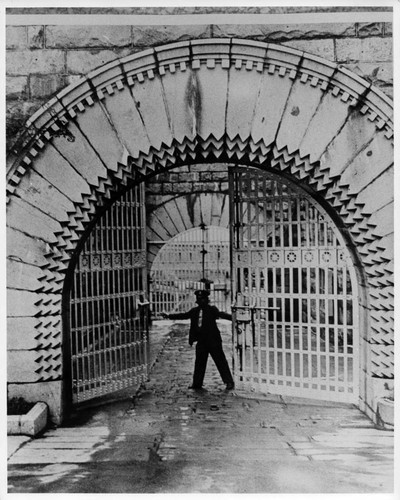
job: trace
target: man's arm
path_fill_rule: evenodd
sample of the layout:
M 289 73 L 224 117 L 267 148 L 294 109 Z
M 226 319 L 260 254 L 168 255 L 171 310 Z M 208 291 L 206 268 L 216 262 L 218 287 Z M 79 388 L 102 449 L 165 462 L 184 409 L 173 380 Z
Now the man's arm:
M 229 320 L 232 321 L 232 314 L 221 311 L 218 310 L 218 318 L 223 319 Z
M 190 319 L 192 314 L 191 311 L 193 310 L 189 310 L 189 311 L 181 313 L 172 313 L 168 314 L 164 313 L 163 316 L 167 319 L 175 320 L 184 319 Z

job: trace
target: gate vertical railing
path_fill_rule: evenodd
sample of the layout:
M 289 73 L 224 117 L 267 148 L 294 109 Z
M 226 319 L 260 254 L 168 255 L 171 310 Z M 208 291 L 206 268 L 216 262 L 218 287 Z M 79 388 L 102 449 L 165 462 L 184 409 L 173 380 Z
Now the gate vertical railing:
M 137 386 L 147 378 L 148 354 L 148 314 L 146 266 L 144 188 L 142 184 L 131 189 L 112 205 L 96 224 L 85 242 L 74 270 L 70 301 L 69 337 L 71 357 L 72 391 L 72 400 L 75 404 L 117 392 L 125 388 Z
M 230 172 L 232 265 L 233 288 L 234 361 L 237 387 L 257 391 L 347 402 L 358 402 L 358 321 L 357 282 L 349 251 L 329 216 L 309 195 L 287 181 L 253 168 L 231 167 Z

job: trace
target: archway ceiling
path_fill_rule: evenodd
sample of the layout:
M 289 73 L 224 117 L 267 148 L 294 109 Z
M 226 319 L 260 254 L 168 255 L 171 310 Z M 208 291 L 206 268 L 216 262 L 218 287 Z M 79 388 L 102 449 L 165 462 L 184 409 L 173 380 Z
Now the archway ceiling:
M 37 349 L 50 347 L 54 352 L 45 364 L 40 356 L 31 362 L 39 364 L 38 377 L 51 377 L 61 366 L 58 349 L 61 337 L 61 294 L 66 269 L 82 233 L 100 206 L 132 179 L 166 168 L 190 162 L 223 160 L 271 167 L 279 172 L 286 172 L 323 196 L 341 217 L 352 236 L 365 267 L 370 289 L 371 324 L 375 353 L 372 360 L 374 375 L 381 376 L 392 373 L 393 341 L 393 222 L 381 224 L 382 216 L 392 214 L 393 194 L 393 109 L 390 100 L 372 85 L 337 65 L 288 47 L 234 39 L 211 39 L 167 45 L 123 58 L 90 73 L 86 78 L 62 91 L 30 119 L 9 160 L 7 175 L 8 205 L 7 215 L 9 254 L 9 317 L 11 322 L 22 315 L 12 298 L 25 303 L 24 321 L 35 326 Z M 388 367 L 381 361 L 388 358 Z

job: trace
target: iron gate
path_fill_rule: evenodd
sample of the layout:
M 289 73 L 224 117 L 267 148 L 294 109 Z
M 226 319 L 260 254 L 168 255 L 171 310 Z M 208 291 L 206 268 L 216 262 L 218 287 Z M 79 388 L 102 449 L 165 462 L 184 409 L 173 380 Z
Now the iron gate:
M 70 335 L 72 386 L 72 403 L 78 403 L 112 393 L 133 386 L 137 386 L 147 378 L 148 324 L 148 303 L 146 299 L 146 269 L 144 187 L 143 183 L 129 191 L 104 214 L 93 229 L 85 243 L 74 272 L 70 303 Z
M 254 168 L 237 167 L 230 169 L 231 225 L 233 271 L 234 362 L 237 388 L 271 393 L 356 403 L 358 399 L 358 324 L 356 276 L 349 253 L 340 234 L 328 215 L 310 196 L 296 186 Z

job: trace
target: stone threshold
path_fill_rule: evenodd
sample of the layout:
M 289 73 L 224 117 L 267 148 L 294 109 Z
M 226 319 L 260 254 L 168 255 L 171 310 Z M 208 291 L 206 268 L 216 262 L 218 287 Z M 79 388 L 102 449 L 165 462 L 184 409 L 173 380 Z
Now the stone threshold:
M 35 436 L 41 432 L 47 425 L 48 409 L 47 404 L 43 402 L 38 402 L 27 414 L 21 415 L 9 415 L 7 418 L 7 435 L 20 435 Z

